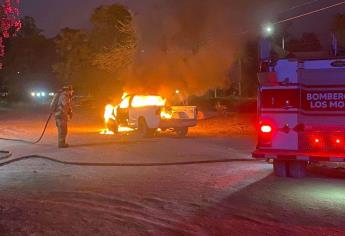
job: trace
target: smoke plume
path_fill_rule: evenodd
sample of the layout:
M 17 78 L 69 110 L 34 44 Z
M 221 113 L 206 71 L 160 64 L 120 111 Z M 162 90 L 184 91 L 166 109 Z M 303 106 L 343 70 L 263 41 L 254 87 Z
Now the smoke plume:
M 161 93 L 166 95 L 171 94 L 177 89 L 189 95 L 200 95 L 213 88 L 226 88 L 230 81 L 229 70 L 237 52 L 238 47 L 243 39 L 236 34 L 253 21 L 256 17 L 244 17 L 248 14 L 247 6 L 253 7 L 253 1 L 207 0 L 151 0 L 146 2 L 145 7 L 134 14 L 138 36 L 138 49 L 133 64 L 122 76 L 126 91 L 133 92 Z

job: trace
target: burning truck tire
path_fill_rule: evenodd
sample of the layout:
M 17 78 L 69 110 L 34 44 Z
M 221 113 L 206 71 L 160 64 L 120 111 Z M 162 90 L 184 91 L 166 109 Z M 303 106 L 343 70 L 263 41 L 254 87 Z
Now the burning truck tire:
M 146 138 L 153 137 L 156 130 L 148 127 L 148 126 L 145 119 L 141 117 L 139 120 L 138 129 L 138 133 L 140 137 Z
M 118 127 L 119 129 L 117 122 L 113 120 L 109 120 L 107 124 L 107 129 L 115 134 L 119 133 L 118 132 Z
M 176 132 L 177 136 L 183 138 L 181 137 L 186 137 L 188 134 L 189 128 L 187 127 L 183 127 L 181 128 L 175 128 L 174 131 Z

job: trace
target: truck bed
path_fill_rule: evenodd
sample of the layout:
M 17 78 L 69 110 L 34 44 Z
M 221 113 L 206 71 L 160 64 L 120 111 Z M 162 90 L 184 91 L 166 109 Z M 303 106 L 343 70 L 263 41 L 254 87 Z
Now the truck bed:
M 168 120 L 161 120 L 160 124 L 160 128 L 164 129 L 173 128 L 193 127 L 197 125 L 197 120 L 195 119 L 172 119 Z
M 173 106 L 168 109 L 171 109 L 172 118 L 170 119 L 162 119 L 160 123 L 160 128 L 176 128 L 189 127 L 193 127 L 197 125 L 197 107 L 193 106 Z

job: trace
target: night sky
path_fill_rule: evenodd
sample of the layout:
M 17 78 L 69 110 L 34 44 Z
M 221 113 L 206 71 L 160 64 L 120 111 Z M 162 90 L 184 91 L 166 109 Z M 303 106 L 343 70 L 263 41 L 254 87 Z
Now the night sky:
M 135 12 L 142 15 L 149 14 L 152 9 L 152 5 L 154 1 L 165 1 L 163 0 L 77 0 L 21 0 L 22 14 L 33 16 L 36 20 L 39 27 L 44 30 L 45 34 L 49 36 L 53 36 L 57 34 L 61 28 L 65 27 L 80 28 L 84 28 L 88 26 L 88 20 L 93 9 L 102 4 L 106 4 L 118 2 L 126 4 Z M 306 31 L 313 31 L 323 35 L 323 38 L 329 31 L 330 17 L 339 12 L 345 14 L 345 4 L 343 6 L 314 16 L 295 21 L 291 29 L 296 34 Z M 257 21 L 263 21 L 293 6 L 312 1 L 310 0 L 257 0 L 259 1 L 249 0 L 248 4 L 255 2 L 262 3 L 261 7 L 253 9 L 253 14 L 247 17 L 252 17 Z M 289 11 L 283 15 L 286 17 L 294 15 L 334 3 L 340 2 L 340 0 L 315 0 L 315 4 Z M 215 0 L 215 2 L 220 1 L 228 2 L 236 5 L 236 2 L 245 2 L 246 0 L 237 1 L 233 0 Z
M 44 30 L 47 35 L 52 36 L 58 33 L 61 28 L 67 27 L 78 28 L 87 26 L 88 19 L 93 9 L 98 6 L 102 4 L 108 4 L 116 1 L 112 0 L 21 0 L 22 15 L 26 15 L 33 16 L 36 20 L 39 27 Z

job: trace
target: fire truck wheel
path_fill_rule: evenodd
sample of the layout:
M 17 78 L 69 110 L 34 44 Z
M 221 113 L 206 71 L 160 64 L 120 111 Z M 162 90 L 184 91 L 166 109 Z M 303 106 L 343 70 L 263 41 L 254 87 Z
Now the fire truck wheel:
M 303 161 L 290 161 L 288 167 L 288 175 L 289 177 L 298 178 L 302 178 L 306 176 L 306 172 L 307 162 Z
M 274 160 L 273 163 L 274 170 L 274 174 L 279 177 L 287 177 L 288 175 L 288 162 L 283 160 Z
M 175 130 L 176 134 L 180 137 L 186 137 L 188 133 L 188 127 L 184 127 L 180 128 L 176 128 Z
M 154 129 L 150 129 L 147 125 L 147 124 L 144 118 L 140 118 L 139 121 L 138 128 L 138 132 L 141 137 L 151 137 L 153 136 L 155 131 Z

